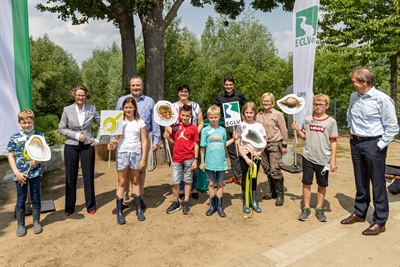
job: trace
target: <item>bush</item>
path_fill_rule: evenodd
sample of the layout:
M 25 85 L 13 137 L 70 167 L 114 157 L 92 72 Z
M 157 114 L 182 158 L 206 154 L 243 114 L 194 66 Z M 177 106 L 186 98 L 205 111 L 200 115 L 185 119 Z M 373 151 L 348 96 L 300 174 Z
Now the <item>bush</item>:
M 37 131 L 44 133 L 53 131 L 58 129 L 59 118 L 56 115 L 52 114 L 47 114 L 49 115 L 41 116 L 37 117 L 35 120 L 35 124 L 34 126 Z
M 58 133 L 58 132 L 54 130 L 55 131 L 45 132 L 43 133 L 47 142 L 49 146 L 59 145 L 64 143 L 66 138 Z

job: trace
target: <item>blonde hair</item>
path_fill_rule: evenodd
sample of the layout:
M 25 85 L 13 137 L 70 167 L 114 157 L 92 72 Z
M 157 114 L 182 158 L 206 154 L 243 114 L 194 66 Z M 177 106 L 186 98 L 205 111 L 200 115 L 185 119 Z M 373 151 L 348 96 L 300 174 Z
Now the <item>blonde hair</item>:
M 276 101 L 275 98 L 275 97 L 272 93 L 268 92 L 266 93 L 265 93 L 262 95 L 260 99 L 261 105 L 262 107 L 262 100 L 267 97 L 269 97 L 270 98 L 272 102 L 272 106 L 274 106 Z
M 25 121 L 27 119 L 33 119 L 31 120 L 35 121 L 35 116 L 33 111 L 29 109 L 25 109 L 21 111 L 18 115 L 18 122 Z
M 220 113 L 220 108 L 217 106 L 214 105 L 210 107 L 207 111 L 207 115 L 220 115 L 218 116 L 222 115 Z
M 318 94 L 313 97 L 313 101 L 315 102 L 316 101 L 324 101 L 328 107 L 330 103 L 329 97 L 327 95 L 320 93 Z
M 247 109 L 251 109 L 254 113 L 254 118 L 252 119 L 255 119 L 257 112 L 257 107 L 254 102 L 248 102 L 243 106 L 241 114 L 242 114 L 242 119 L 244 122 L 245 118 L 244 113 Z
M 89 91 L 85 86 L 81 85 L 78 85 L 72 89 L 70 93 L 71 98 L 74 99 L 75 99 L 75 95 L 77 90 L 83 90 L 85 93 L 86 99 L 90 99 L 91 97 L 91 95 Z

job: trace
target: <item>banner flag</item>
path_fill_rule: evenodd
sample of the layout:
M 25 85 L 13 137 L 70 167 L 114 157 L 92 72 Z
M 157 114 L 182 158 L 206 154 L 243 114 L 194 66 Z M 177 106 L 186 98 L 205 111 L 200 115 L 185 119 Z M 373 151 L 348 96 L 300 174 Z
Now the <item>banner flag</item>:
M 300 127 L 302 127 L 304 120 L 304 118 L 312 113 L 313 97 L 313 79 L 315 55 L 317 36 L 317 32 L 319 4 L 320 0 L 296 0 L 294 5 L 293 18 L 294 47 L 293 52 L 293 93 L 305 99 L 305 106 L 302 111 L 294 115 Z
M 28 9 L 27 0 L 1 0 L 0 3 L 0 155 L 7 155 L 6 147 L 11 136 L 19 131 L 18 117 L 17 116 L 20 111 L 27 108 L 32 109 L 32 98 L 30 74 L 29 30 L 28 29 Z

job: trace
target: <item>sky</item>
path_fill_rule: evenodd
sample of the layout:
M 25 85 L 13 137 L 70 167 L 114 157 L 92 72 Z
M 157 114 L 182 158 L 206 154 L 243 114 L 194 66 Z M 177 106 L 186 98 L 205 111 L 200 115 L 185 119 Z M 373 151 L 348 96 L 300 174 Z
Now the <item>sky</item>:
M 114 41 L 120 46 L 120 35 L 118 30 L 114 25 L 103 20 L 90 20 L 89 24 L 79 25 L 72 25 L 71 21 L 64 22 L 60 19 L 57 19 L 57 15 L 49 12 L 40 12 L 35 8 L 36 4 L 41 3 L 45 4 L 46 0 L 28 0 L 29 31 L 30 35 L 35 39 L 42 37 L 47 34 L 51 40 L 72 55 L 79 65 L 91 56 L 93 49 L 107 49 Z M 272 35 L 275 40 L 275 45 L 278 50 L 279 56 L 286 58 L 292 50 L 292 13 L 282 11 L 282 9 L 278 8 L 272 12 L 267 13 L 256 11 L 255 16 L 261 24 L 267 26 Z M 207 18 L 210 16 L 216 18 L 220 16 L 214 11 L 213 6 L 208 5 L 203 8 L 197 8 L 192 6 L 189 1 L 185 1 L 180 8 L 178 12 L 178 17 L 181 17 L 181 27 L 186 27 L 199 37 L 203 32 Z M 136 34 L 138 35 L 141 31 L 139 18 L 135 16 Z M 247 6 L 246 10 L 251 8 Z

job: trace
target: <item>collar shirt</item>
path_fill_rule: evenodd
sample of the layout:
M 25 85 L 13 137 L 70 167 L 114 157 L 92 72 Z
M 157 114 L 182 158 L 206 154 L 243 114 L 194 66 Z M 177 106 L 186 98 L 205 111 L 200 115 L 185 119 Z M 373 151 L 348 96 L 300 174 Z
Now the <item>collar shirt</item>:
M 161 137 L 159 125 L 155 122 L 153 118 L 154 108 L 155 104 L 153 99 L 149 97 L 142 94 L 136 102 L 140 119 L 141 119 L 145 122 L 146 126 L 146 135 L 148 136 L 149 132 L 152 131 L 153 133 L 153 144 L 159 145 L 160 141 L 160 137 Z M 132 93 L 119 98 L 118 102 L 117 102 L 115 110 L 123 110 L 122 106 L 125 99 L 129 97 L 133 97 Z
M 85 118 L 85 113 L 86 109 L 85 108 L 85 104 L 82 105 L 82 112 L 79 112 L 79 108 L 77 104 L 75 102 L 75 108 L 79 122 L 79 125 L 82 126 L 84 122 Z
M 265 129 L 266 133 L 266 139 L 268 143 L 282 141 L 282 144 L 287 144 L 288 140 L 288 133 L 284 117 L 282 113 L 273 108 L 265 115 L 262 111 L 256 115 L 256 121 L 262 124 Z
M 231 95 L 229 95 L 225 92 L 217 96 L 213 104 L 214 105 L 221 107 L 223 103 L 226 103 L 238 101 L 241 109 L 247 101 L 247 100 L 242 93 L 234 91 L 233 91 Z
M 373 86 L 366 94 L 362 95 L 356 92 L 351 94 L 349 107 L 347 113 L 347 118 L 348 126 L 352 135 L 363 137 L 369 137 L 382 136 L 379 140 L 377 146 L 384 149 L 394 138 L 399 131 L 394 102 L 388 95 L 378 90 Z

